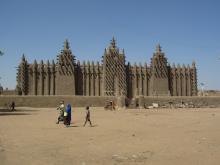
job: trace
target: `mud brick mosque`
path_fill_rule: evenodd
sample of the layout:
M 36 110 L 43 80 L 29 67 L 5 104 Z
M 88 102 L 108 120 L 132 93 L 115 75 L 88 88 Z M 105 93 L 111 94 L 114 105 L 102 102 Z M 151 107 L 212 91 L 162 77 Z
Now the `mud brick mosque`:
M 116 41 L 113 37 L 108 48 L 105 48 L 101 63 L 87 62 L 76 62 L 75 57 L 70 48 L 69 42 L 65 40 L 63 49 L 57 57 L 57 61 L 46 62 L 42 61 L 39 64 L 35 59 L 34 63 L 29 63 L 23 55 L 20 63 L 18 67 L 17 78 L 17 86 L 16 88 L 19 95 L 68 95 L 91 96 L 124 96 L 128 98 L 134 98 L 140 96 L 197 96 L 197 71 L 194 61 L 191 66 L 179 65 L 179 63 L 176 67 L 174 63 L 171 67 L 168 63 L 167 59 L 161 49 L 160 45 L 157 45 L 156 50 L 151 59 L 151 64 L 137 65 L 136 64 L 132 65 L 125 62 L 125 56 L 124 49 L 120 50 L 116 45 Z

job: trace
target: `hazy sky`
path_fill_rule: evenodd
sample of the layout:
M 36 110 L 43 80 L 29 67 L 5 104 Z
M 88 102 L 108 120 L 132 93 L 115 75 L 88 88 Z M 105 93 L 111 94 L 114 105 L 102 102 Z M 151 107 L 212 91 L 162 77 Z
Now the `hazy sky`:
M 195 59 L 198 70 L 198 87 L 201 82 L 205 84 L 205 89 L 220 89 L 220 78 L 219 74 L 220 64 L 220 30 L 220 1 L 216 0 L 12 0 L 0 0 L 0 49 L 5 53 L 4 56 L 0 56 L 0 82 L 4 87 L 13 88 L 16 86 L 16 69 L 21 59 L 23 52 L 28 60 L 31 64 L 35 58 L 39 63 L 41 59 L 46 60 L 56 60 L 56 57 L 63 47 L 63 43 L 65 39 L 69 40 L 72 51 L 76 57 L 76 59 L 81 61 L 86 60 L 100 61 L 104 51 L 104 48 L 108 46 L 113 35 L 116 37 L 118 48 L 125 48 L 126 61 L 150 64 L 150 59 L 155 49 L 156 44 L 160 43 L 165 54 L 171 64 L 191 64 Z

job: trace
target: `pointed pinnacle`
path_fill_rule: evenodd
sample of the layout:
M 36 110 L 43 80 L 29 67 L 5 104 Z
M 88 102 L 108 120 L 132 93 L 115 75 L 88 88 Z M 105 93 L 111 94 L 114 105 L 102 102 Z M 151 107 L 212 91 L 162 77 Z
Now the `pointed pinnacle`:
M 111 46 L 114 48 L 116 48 L 116 42 L 114 36 L 113 37 L 111 41 Z
M 25 61 L 25 56 L 23 52 L 22 57 L 22 61 Z
M 161 47 L 159 43 L 156 47 L 156 51 L 157 53 L 161 53 Z
M 69 48 L 69 43 L 67 39 L 64 41 L 64 50 L 68 50 Z
M 47 60 L 47 66 L 51 65 L 50 64 L 49 60 Z
M 195 61 L 192 62 L 192 67 L 195 67 L 196 65 Z

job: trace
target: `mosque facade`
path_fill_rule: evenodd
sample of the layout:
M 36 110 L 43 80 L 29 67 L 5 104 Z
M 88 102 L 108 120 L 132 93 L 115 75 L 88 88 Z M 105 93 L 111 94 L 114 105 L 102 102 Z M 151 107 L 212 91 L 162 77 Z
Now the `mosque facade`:
M 32 63 L 28 62 L 24 55 L 23 55 L 17 71 L 17 93 L 20 95 L 68 95 L 91 96 L 124 96 L 128 98 L 134 98 L 138 96 L 197 96 L 197 69 L 194 61 L 191 65 L 169 65 L 164 53 L 161 49 L 160 45 L 158 45 L 149 65 L 145 64 L 141 65 L 126 63 L 125 60 L 125 54 L 124 49 L 120 50 L 116 45 L 115 39 L 113 38 L 108 48 L 105 48 L 101 63 L 96 61 L 96 63 L 89 61 L 80 63 L 80 61 L 76 62 L 76 58 L 72 52 L 68 41 L 66 40 L 63 48 L 57 57 L 56 62 L 52 61 L 42 61 L 38 64 L 36 60 Z

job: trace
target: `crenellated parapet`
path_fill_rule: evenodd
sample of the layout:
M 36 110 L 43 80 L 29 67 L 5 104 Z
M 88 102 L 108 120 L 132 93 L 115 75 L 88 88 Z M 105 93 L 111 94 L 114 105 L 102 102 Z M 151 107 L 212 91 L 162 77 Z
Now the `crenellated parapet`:
M 81 78 L 78 79 L 83 81 L 82 82 L 81 84 L 82 84 L 80 88 L 82 89 L 81 95 L 88 96 L 100 96 L 101 94 L 101 88 L 102 72 L 102 68 L 99 63 L 99 62 L 94 63 L 92 60 L 91 64 L 89 60 L 86 64 L 85 60 L 81 66 L 80 64 L 80 74 L 82 75 Z
M 171 95 L 174 96 L 192 96 L 197 95 L 197 80 L 194 78 L 197 76 L 193 76 L 196 74 L 196 69 L 195 65 L 191 67 L 188 64 L 187 67 L 183 64 L 181 67 L 179 63 L 176 68 L 175 64 L 174 63 L 171 69 L 170 75 L 171 83 Z M 195 88 L 195 92 L 194 90 Z
M 150 77 L 149 72 L 149 68 L 148 68 L 146 63 L 143 65 L 140 63 L 138 66 L 135 62 L 133 66 L 132 65 L 131 67 L 129 62 L 128 66 L 130 74 L 129 73 L 130 79 L 130 93 L 131 97 L 136 97 L 141 95 L 146 96 L 148 96 L 149 90 L 149 79 Z
M 54 88 L 55 82 L 54 84 L 55 76 L 55 65 L 53 60 L 51 64 L 49 61 L 49 59 L 46 64 L 45 64 L 42 59 L 39 64 L 35 59 L 34 62 L 34 63 L 29 65 L 28 72 L 29 82 L 28 80 L 29 91 L 29 95 L 54 95 L 55 93 Z

